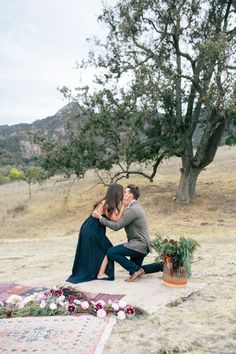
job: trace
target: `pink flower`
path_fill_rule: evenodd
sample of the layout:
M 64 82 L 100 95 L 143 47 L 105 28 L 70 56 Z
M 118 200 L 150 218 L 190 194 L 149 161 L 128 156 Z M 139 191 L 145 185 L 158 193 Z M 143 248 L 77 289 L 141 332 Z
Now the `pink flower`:
M 106 311 L 102 308 L 100 309 L 98 309 L 97 312 L 97 317 L 101 318 L 105 318 L 106 316 Z
M 75 312 L 76 308 L 76 306 L 72 304 L 71 304 L 67 306 L 67 311 L 71 313 Z
M 135 308 L 130 305 L 127 305 L 124 310 L 125 310 L 125 314 L 130 316 L 134 316 L 135 314 Z
M 75 299 L 76 299 L 74 295 L 72 295 L 72 294 L 68 296 L 68 299 L 69 303 L 73 303 Z
M 80 305 L 81 305 L 81 301 L 77 299 L 75 299 L 74 302 L 75 304 Z
M 89 308 L 89 303 L 87 301 L 83 301 L 81 304 L 82 309 L 85 310 Z
M 124 311 L 122 310 L 120 310 L 117 314 L 118 319 L 122 321 L 123 320 L 126 318 L 126 315 Z
M 117 302 L 113 302 L 115 303 L 112 303 L 112 307 L 114 311 L 119 311 L 119 304 Z
M 52 295 L 51 291 L 48 291 L 44 292 L 44 297 L 49 298 L 53 297 L 52 296 Z
M 123 300 L 119 300 L 119 304 L 118 302 L 120 308 L 123 309 L 127 306 L 127 303 L 124 301 Z

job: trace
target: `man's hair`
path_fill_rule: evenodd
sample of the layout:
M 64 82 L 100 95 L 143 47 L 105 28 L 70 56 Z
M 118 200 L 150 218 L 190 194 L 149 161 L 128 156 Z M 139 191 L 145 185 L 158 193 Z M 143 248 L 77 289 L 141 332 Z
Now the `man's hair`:
M 131 184 L 126 187 L 129 188 L 130 191 L 133 195 L 134 199 L 135 199 L 137 200 L 140 196 L 140 192 L 139 187 L 133 184 Z

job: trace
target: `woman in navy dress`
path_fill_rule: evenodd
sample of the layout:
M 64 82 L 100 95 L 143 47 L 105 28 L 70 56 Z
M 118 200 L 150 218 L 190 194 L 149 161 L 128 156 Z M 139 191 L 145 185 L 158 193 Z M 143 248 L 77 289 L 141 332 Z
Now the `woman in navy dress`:
M 106 228 L 99 221 L 99 220 L 90 215 L 84 222 L 81 227 L 71 276 L 66 281 L 74 284 L 97 279 L 106 280 L 114 280 L 114 262 L 109 259 L 106 255 L 109 248 L 113 246 L 112 244 L 106 235 Z M 116 221 L 122 216 L 124 209 L 122 202 L 123 198 L 123 187 L 119 184 L 114 183 L 109 186 L 105 197 L 94 205 L 94 209 L 101 211 L 105 216 L 111 220 Z

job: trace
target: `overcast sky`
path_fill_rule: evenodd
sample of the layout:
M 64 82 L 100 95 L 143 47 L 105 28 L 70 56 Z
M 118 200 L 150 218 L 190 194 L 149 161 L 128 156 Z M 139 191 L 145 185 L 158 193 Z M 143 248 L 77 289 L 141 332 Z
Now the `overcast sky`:
M 88 51 L 88 45 L 85 39 L 94 35 L 104 35 L 105 31 L 101 24 L 97 23 L 96 18 L 101 13 L 102 5 L 102 0 L 0 0 L 0 125 L 9 124 L 30 123 L 38 119 L 42 119 L 54 114 L 67 103 L 56 88 L 65 85 L 73 88 L 79 84 L 81 76 L 78 70 L 74 69 L 76 61 L 86 58 Z

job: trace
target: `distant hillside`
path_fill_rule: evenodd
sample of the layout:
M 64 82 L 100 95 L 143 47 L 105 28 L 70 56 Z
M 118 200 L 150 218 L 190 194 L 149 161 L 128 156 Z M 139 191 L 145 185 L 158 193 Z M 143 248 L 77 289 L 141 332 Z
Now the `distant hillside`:
M 40 151 L 39 147 L 31 142 L 30 135 L 35 133 L 39 133 L 46 136 L 50 139 L 58 139 L 56 138 L 65 139 L 66 137 L 66 133 L 65 126 L 67 122 L 79 115 L 78 105 L 75 103 L 69 103 L 61 109 L 54 115 L 41 120 L 37 120 L 31 124 L 24 123 L 11 126 L 5 125 L 0 126 L 0 165 L 21 165 L 36 160 L 40 155 Z

